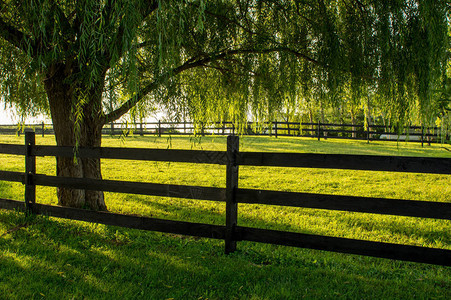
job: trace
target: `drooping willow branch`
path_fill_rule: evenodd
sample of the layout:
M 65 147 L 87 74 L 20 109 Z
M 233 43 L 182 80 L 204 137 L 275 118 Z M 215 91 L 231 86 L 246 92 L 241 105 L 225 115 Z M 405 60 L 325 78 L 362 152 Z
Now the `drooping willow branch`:
M 147 95 L 171 78 L 183 72 L 184 71 L 203 66 L 209 63 L 227 58 L 231 56 L 245 54 L 257 54 L 279 52 L 287 52 L 293 55 L 299 59 L 303 59 L 320 66 L 324 66 L 322 63 L 308 56 L 287 47 L 275 47 L 277 48 L 259 49 L 242 49 L 226 50 L 222 52 L 208 56 L 198 57 L 189 59 L 183 64 L 161 75 L 143 88 L 135 95 L 129 99 L 118 108 L 105 116 L 104 120 L 104 124 L 114 121 L 118 119 L 125 114 L 138 103 Z

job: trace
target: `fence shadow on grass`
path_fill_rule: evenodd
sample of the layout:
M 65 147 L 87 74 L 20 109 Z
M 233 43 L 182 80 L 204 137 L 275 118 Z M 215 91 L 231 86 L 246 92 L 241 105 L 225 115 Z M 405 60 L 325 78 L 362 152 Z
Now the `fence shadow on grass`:
M 310 234 L 324 234 L 330 236 L 334 236 L 363 239 L 358 235 L 363 235 L 365 240 L 399 243 L 399 241 L 410 241 L 409 244 L 426 245 L 430 247 L 451 248 L 451 236 L 449 232 L 450 220 L 422 219 L 407 217 L 324 210 L 314 209 L 240 204 L 238 219 L 240 225 L 245 226 Z M 224 217 L 225 203 L 172 198 L 131 195 L 126 195 L 124 201 L 130 207 L 125 214 L 132 214 L 137 211 L 131 208 L 138 206 L 145 207 L 145 211 L 151 214 L 140 214 L 146 217 L 153 217 L 179 221 L 208 223 L 217 225 L 221 225 L 225 223 Z M 336 232 L 327 232 L 327 222 L 334 221 Z M 290 217 L 303 221 L 303 226 L 297 225 L 290 221 Z M 272 211 L 274 216 L 281 216 L 276 219 L 270 217 Z M 378 236 L 382 232 L 384 233 L 382 237 Z M 311 230 L 314 226 L 317 230 Z M 111 193 L 110 198 L 115 196 Z
M 401 295 L 405 297 L 426 295 L 430 297 L 444 295 L 451 286 L 448 275 L 451 275 L 449 268 L 379 259 L 265 245 L 259 245 L 243 242 L 240 250 L 229 256 L 224 255 L 221 243 L 190 238 L 189 244 L 181 237 L 101 225 L 100 226 L 72 221 L 63 221 L 45 217 L 37 217 L 26 230 L 18 231 L 0 239 L 0 249 L 4 254 L 0 260 L 1 284 L 6 285 L 10 296 L 19 298 L 30 297 L 65 298 L 133 298 L 137 299 L 188 298 L 230 299 L 235 298 L 293 299 L 305 296 L 309 298 L 334 298 L 340 295 L 359 297 L 371 289 L 373 298 Z

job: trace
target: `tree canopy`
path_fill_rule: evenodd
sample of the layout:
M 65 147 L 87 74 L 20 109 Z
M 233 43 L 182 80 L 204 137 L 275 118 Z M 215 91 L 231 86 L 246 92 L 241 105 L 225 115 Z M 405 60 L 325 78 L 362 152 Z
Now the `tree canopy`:
M 199 0 L 135 1 L 59 1 L 55 0 L 7 1 L 1 0 L 0 5 L 1 67 L 0 86 L 5 101 L 17 103 L 23 111 L 49 110 L 43 85 L 46 76 L 51 74 L 57 63 L 72 69 L 67 79 L 75 90 L 80 89 L 72 99 L 75 110 L 80 109 L 87 100 L 82 90 L 98 87 L 103 94 L 102 116 L 104 122 L 115 120 L 135 106 L 137 111 L 145 112 L 146 104 L 166 106 L 170 109 L 189 113 L 192 118 L 204 119 L 210 116 L 243 116 L 250 111 L 258 118 L 267 117 L 287 101 L 297 104 L 295 99 L 318 99 L 335 105 L 344 99 L 346 92 L 356 99 L 371 91 L 378 95 L 379 103 L 396 118 L 406 117 L 405 113 L 417 106 L 424 117 L 433 112 L 434 104 L 433 93 L 442 85 L 448 45 L 449 5 L 446 1 L 366 1 L 362 0 L 332 1 L 297 1 L 289 0 L 255 1 L 203 1 Z
M 44 111 L 51 115 L 58 145 L 99 146 L 101 126 L 128 113 L 143 116 L 150 107 L 159 106 L 178 116 L 188 116 L 195 121 L 222 120 L 242 120 L 250 116 L 257 120 L 266 120 L 285 107 L 295 109 L 302 104 L 338 107 L 344 103 L 355 105 L 366 103 L 380 107 L 394 122 L 405 122 L 414 113 L 425 122 L 434 119 L 440 102 L 439 90 L 443 90 L 449 58 L 449 21 L 450 5 L 447 0 L 335 0 L 110 0 L 0 0 L 0 89 L 4 102 L 13 103 L 26 113 Z M 90 173 L 88 165 L 99 165 L 93 161 L 81 163 L 85 166 L 77 171 L 62 162 L 57 172 L 63 176 L 101 176 Z

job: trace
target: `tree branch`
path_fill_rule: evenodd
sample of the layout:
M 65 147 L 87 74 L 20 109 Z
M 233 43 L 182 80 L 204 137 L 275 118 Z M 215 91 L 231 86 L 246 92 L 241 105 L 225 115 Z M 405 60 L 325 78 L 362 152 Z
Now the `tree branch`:
M 161 84 L 168 80 L 169 78 L 174 76 L 184 71 L 185 70 L 200 66 L 201 63 L 196 62 L 194 63 L 186 63 L 163 74 L 140 90 L 137 95 L 133 96 L 118 108 L 105 116 L 104 120 L 104 124 L 109 123 L 118 119 L 125 114 L 139 102 L 147 95 L 154 90 Z
M 19 49 L 25 52 L 29 51 L 31 45 L 31 55 L 33 56 L 37 55 L 39 51 L 40 46 L 43 51 L 43 45 L 38 44 L 39 38 L 32 39 L 32 37 L 24 33 L 18 29 L 4 21 L 4 19 L 0 17 L 0 36 L 13 45 Z M 62 35 L 69 39 L 70 39 L 73 29 L 70 24 L 68 19 L 56 1 L 50 0 L 53 12 L 52 17 L 47 23 L 51 24 L 55 21 L 55 17 L 61 25 Z M 0 4 L 4 6 L 4 1 L 1 1 Z M 49 34 L 49 36 L 53 35 L 53 30 Z M 46 49 L 47 51 L 51 49 Z
M 155 0 L 147 0 L 148 4 L 148 5 L 143 6 L 146 8 L 142 11 L 141 15 L 142 14 L 143 19 L 150 15 L 153 12 L 157 9 L 158 9 L 159 5 L 159 1 Z
M 148 46 L 155 45 L 156 42 L 154 41 L 149 40 L 147 41 L 142 42 L 138 44 L 137 44 L 136 48 L 137 46 L 137 50 L 138 49 L 144 48 Z
M 26 44 L 26 40 L 30 38 L 25 34 L 19 30 L 8 24 L 0 17 L 0 36 L 7 41 L 19 49 L 25 52 L 29 51 Z
M 59 5 L 53 0 L 51 2 L 52 8 L 55 12 L 55 16 L 59 19 L 58 20 L 62 25 L 62 27 L 61 27 L 64 31 L 63 35 L 68 35 L 72 33 L 73 33 L 73 29 L 69 21 L 69 19 L 65 14 Z
M 255 72 L 251 70 L 248 71 L 248 74 L 240 73 L 237 72 L 233 70 L 219 66 L 215 66 L 210 64 L 203 64 L 202 66 L 206 68 L 209 68 L 217 70 L 224 74 L 225 73 L 234 74 L 232 75 L 242 76 L 249 75 L 254 77 L 257 76 L 256 72 Z
M 61 36 L 64 38 L 61 40 L 61 44 L 63 44 L 63 49 L 67 50 L 70 46 L 70 43 L 74 41 L 75 39 L 75 33 L 74 29 L 70 23 L 69 20 L 72 16 L 67 17 L 63 10 L 62 10 L 60 6 L 55 0 L 51 0 L 52 10 L 54 11 L 53 18 L 57 19 L 59 24 L 61 24 Z M 55 22 L 55 20 L 49 20 L 51 24 Z M 50 50 L 54 48 L 54 46 L 50 46 L 48 50 Z M 54 33 L 52 28 L 50 36 L 51 35 L 55 34 Z
M 111 64 L 109 65 L 113 65 L 117 62 L 113 59 L 118 59 L 122 57 L 123 47 L 122 48 L 123 41 L 123 37 L 125 30 L 125 24 L 121 21 L 120 24 L 114 35 L 115 37 L 113 40 L 113 45 L 117 50 L 117 54 L 113 58 L 109 50 L 105 52 L 107 53 L 106 60 Z M 159 5 L 159 1 L 155 0 L 147 0 L 148 5 L 143 5 L 141 13 L 142 18 L 144 19 L 147 17 L 153 12 L 158 9 Z M 109 11 L 106 10 L 111 10 L 110 5 L 106 5 L 104 8 L 105 11 L 103 13 L 109 16 Z
M 257 33 L 255 32 L 241 24 L 237 21 L 229 18 L 224 15 L 221 15 L 210 11 L 206 9 L 205 12 L 206 14 L 218 19 L 221 19 L 227 22 L 235 25 L 242 29 L 244 31 L 252 35 L 254 35 Z M 199 5 L 193 3 L 189 3 L 193 6 L 197 8 L 199 8 Z
M 226 57 L 243 54 L 257 54 L 277 52 L 288 52 L 300 59 L 306 60 L 315 64 L 323 66 L 324 65 L 316 60 L 294 50 L 286 47 L 275 47 L 277 48 L 261 49 L 242 49 L 228 50 L 215 54 L 198 58 L 192 58 L 188 60 L 183 64 L 161 75 L 138 92 L 139 93 L 129 99 L 118 108 L 105 116 L 104 120 L 104 124 L 114 121 L 118 119 L 125 114 L 138 103 L 147 95 L 169 79 L 187 70 L 202 66 L 209 63 L 227 58 Z

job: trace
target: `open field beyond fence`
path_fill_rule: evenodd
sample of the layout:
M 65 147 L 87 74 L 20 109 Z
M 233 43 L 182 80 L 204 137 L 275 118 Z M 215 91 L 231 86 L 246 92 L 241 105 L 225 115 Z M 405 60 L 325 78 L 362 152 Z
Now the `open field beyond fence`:
M 253 138 L 243 139 L 241 147 L 242 152 L 265 151 L 259 154 L 237 156 L 237 163 L 241 164 L 239 174 L 239 188 L 236 192 L 237 201 L 251 203 L 267 199 L 279 198 L 279 204 L 287 199 L 299 199 L 307 195 L 345 195 L 350 197 L 333 197 L 315 196 L 318 206 L 296 207 L 271 206 L 260 204 L 239 204 L 236 230 L 227 232 L 226 215 L 233 218 L 234 212 L 220 201 L 213 202 L 190 199 L 202 197 L 208 189 L 226 200 L 228 185 L 225 177 L 227 161 L 224 157 L 225 139 L 220 137 L 199 140 L 186 138 L 147 138 L 135 137 L 128 140 L 105 139 L 104 144 L 143 148 L 202 149 L 210 160 L 218 160 L 221 164 L 192 164 L 200 161 L 170 162 L 120 161 L 105 159 L 103 165 L 105 179 L 147 182 L 160 184 L 201 186 L 193 196 L 180 200 L 170 197 L 153 197 L 107 193 L 107 204 L 112 212 L 130 214 L 173 221 L 209 223 L 220 235 L 215 238 L 229 238 L 229 242 L 248 239 L 256 241 L 279 243 L 275 234 L 286 231 L 293 232 L 283 238 L 294 246 L 309 246 L 309 241 L 298 242 L 300 237 L 323 236 L 331 237 L 335 246 L 328 250 L 344 249 L 346 243 L 354 239 L 366 241 L 362 244 L 407 245 L 406 251 L 433 247 L 438 251 L 433 258 L 415 254 L 424 260 L 446 258 L 451 248 L 449 205 L 451 197 L 449 170 L 450 153 L 437 146 L 424 148 L 395 143 L 366 144 L 362 142 L 330 141 L 320 143 L 300 138 L 283 138 L 276 142 L 265 138 Z M 169 279 L 169 290 L 164 294 L 164 283 L 157 283 L 158 288 L 152 291 L 140 286 L 143 295 L 162 295 L 166 297 L 188 295 L 200 297 L 221 298 L 225 288 L 234 297 L 264 297 L 265 289 L 263 282 L 269 278 L 279 284 L 272 292 L 276 298 L 296 298 L 301 295 L 326 297 L 336 295 L 356 297 L 366 289 L 373 289 L 371 280 L 346 280 L 340 285 L 329 271 L 331 262 L 338 262 L 336 266 L 352 263 L 356 269 L 368 267 L 378 270 L 405 269 L 392 282 L 402 286 L 413 282 L 437 296 L 445 295 L 450 286 L 448 267 L 408 263 L 290 248 L 244 242 L 238 242 L 238 251 L 228 256 L 222 256 L 219 241 L 209 240 L 208 242 L 146 233 L 156 239 L 179 240 L 186 246 L 198 250 L 208 244 L 212 264 L 226 261 L 229 269 L 223 273 L 231 281 L 218 283 L 224 290 L 219 291 L 214 287 L 200 287 L 188 292 L 179 286 L 179 282 Z M 26 238 L 31 229 L 39 231 L 42 221 L 52 228 L 51 222 L 72 226 L 77 223 L 55 219 L 38 219 L 15 230 L 10 226 L 21 219 L 6 212 L 2 214 L 5 231 L 0 244 L 13 261 L 23 261 L 9 246 L 8 241 L 15 236 Z M 300 156 L 274 155 L 267 152 L 300 152 L 332 153 L 342 162 L 332 161 L 336 165 L 324 166 L 324 159 L 310 160 L 317 168 L 296 164 Z M 242 281 L 228 274 L 247 259 L 251 268 L 266 268 L 267 272 L 260 274 L 261 282 L 257 279 L 232 289 Z M 385 215 L 379 215 L 383 198 L 416 201 L 409 204 L 419 205 L 420 209 L 401 209 L 403 213 L 391 211 L 392 207 L 382 204 L 387 214 L 403 214 L 407 211 L 419 218 Z M 358 156 L 346 162 L 346 154 L 395 155 L 391 163 L 380 161 L 375 164 L 366 164 L 359 170 Z M 19 183 L 1 183 L 2 198 L 23 200 L 23 189 Z M 36 184 L 54 174 L 52 158 L 37 158 L 37 169 L 44 177 L 35 176 Z M 3 156 L 1 169 L 10 172 L 23 172 L 23 159 L 11 155 Z M 301 277 L 316 268 L 318 258 L 324 268 L 316 274 L 318 282 L 327 273 L 327 280 L 312 290 L 308 279 L 300 286 Z M 55 203 L 52 187 L 38 187 L 36 196 L 37 202 L 47 205 Z M 344 212 L 352 206 L 349 202 L 336 203 L 340 200 L 351 199 L 362 201 L 370 199 L 379 204 L 362 210 L 370 213 L 359 213 L 363 206 L 354 206 L 353 212 Z M 135 237 L 117 247 L 136 245 L 145 234 L 120 228 L 116 233 Z M 401 291 L 387 281 L 385 290 L 376 291 L 376 298 L 391 295 L 397 297 Z M 261 190 L 276 190 L 284 193 L 261 197 L 249 202 L 250 194 Z M 429 282 L 408 277 L 408 269 L 417 271 L 433 279 Z M 444 215 L 436 219 L 430 218 L 424 208 L 444 205 L 434 212 Z M 68 274 L 70 270 L 57 258 L 57 268 Z M 314 208 L 327 208 L 332 202 L 339 206 L 338 212 Z M 50 138 L 40 138 L 37 144 L 45 145 L 52 142 Z M 31 154 L 38 155 L 53 148 L 42 147 Z M 289 271 L 281 277 L 295 284 L 284 282 L 277 278 L 285 268 Z M 2 141 L 9 143 L 21 140 L 10 136 Z M 430 158 L 416 159 L 402 158 L 398 156 L 421 156 Z M 86 286 L 79 285 L 80 291 L 95 291 Z M 91 231 L 96 231 L 99 226 L 83 225 Z M 341 277 L 349 268 L 334 272 Z M 90 282 L 94 279 L 79 278 L 77 282 Z M 219 266 L 209 268 L 214 273 L 223 268 Z M 183 227 L 174 233 L 186 233 L 187 227 Z M 95 270 L 91 270 L 95 278 L 103 278 Z M 390 245 L 386 250 L 380 249 L 380 253 L 390 253 Z M 189 250 L 184 253 L 192 259 L 193 252 Z M 386 281 L 375 275 L 374 282 Z M 438 288 L 433 284 L 434 280 L 443 286 Z M 129 287 L 126 291 L 131 292 L 135 288 Z M 374 171 L 380 168 L 387 172 Z M 338 290 L 329 290 L 336 285 Z M 270 268 L 278 269 L 274 274 Z M 187 273 L 179 270 L 178 275 Z M 298 200 L 291 200 L 301 206 Z M 420 292 L 415 286 L 414 293 Z M 347 164 L 346 170 L 340 169 Z M 450 262 L 445 259 L 443 265 Z M 199 270 L 199 275 L 206 274 Z
M 330 123 L 307 123 L 278 121 L 258 123 L 249 122 L 245 124 L 237 124 L 230 122 L 217 122 L 206 124 L 202 123 L 157 121 L 157 122 L 125 123 L 111 123 L 104 126 L 101 132 L 105 135 L 117 135 L 162 136 L 208 136 L 212 135 L 217 136 L 237 135 L 283 137 L 309 137 L 317 139 L 347 139 L 373 141 L 400 141 L 417 142 L 422 144 L 439 143 L 450 143 L 450 129 L 440 127 L 408 126 L 401 128 L 395 128 L 383 125 L 346 124 Z M 36 124 L 0 125 L 0 135 L 22 135 L 26 129 L 31 130 L 42 136 L 54 134 L 52 124 Z

